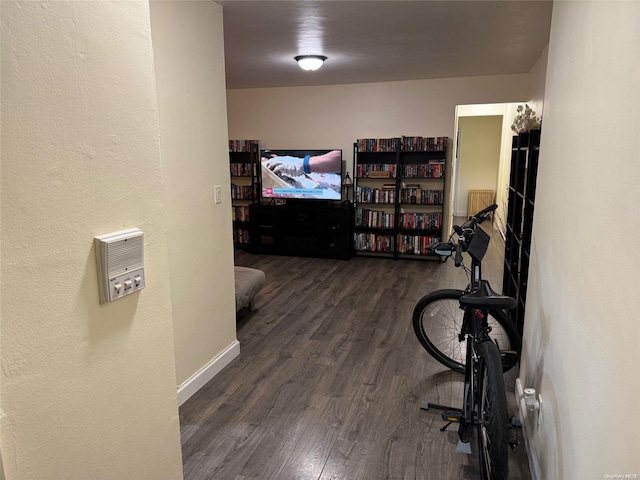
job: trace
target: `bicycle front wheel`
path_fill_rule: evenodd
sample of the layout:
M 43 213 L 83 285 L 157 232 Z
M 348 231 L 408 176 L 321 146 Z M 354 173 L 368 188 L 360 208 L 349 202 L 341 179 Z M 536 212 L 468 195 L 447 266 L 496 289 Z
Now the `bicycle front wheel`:
M 446 289 L 433 292 L 423 297 L 414 308 L 412 321 L 415 333 L 421 344 L 432 357 L 445 366 L 457 372 L 464 373 L 466 362 L 466 338 L 460 339 L 464 313 L 459 304 L 459 299 L 465 292 L 460 290 Z M 507 315 L 501 310 L 489 311 L 488 324 L 491 328 L 490 337 L 500 351 L 513 350 L 520 354 L 521 344 L 520 336 Z
M 478 378 L 477 416 L 479 465 L 482 480 L 506 480 L 508 472 L 508 412 L 500 354 L 497 347 L 493 342 L 487 341 L 479 343 L 477 351 L 479 359 Z

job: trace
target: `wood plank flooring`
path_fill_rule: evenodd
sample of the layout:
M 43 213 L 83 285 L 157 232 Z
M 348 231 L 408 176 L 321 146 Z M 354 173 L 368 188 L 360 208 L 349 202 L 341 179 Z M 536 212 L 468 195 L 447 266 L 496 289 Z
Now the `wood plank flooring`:
M 396 261 L 358 256 L 348 261 L 261 255 L 236 252 L 236 265 L 258 268 L 266 272 L 266 285 L 256 298 L 257 311 L 244 313 L 238 320 L 238 337 L 242 354 L 180 408 L 184 476 L 185 480 L 216 479 L 242 480 L 253 479 L 375 480 L 400 479 L 478 479 L 477 456 L 456 452 L 457 436 L 455 425 L 443 433 L 438 430 L 445 424 L 438 414 L 419 410 L 420 401 L 457 405 L 461 402 L 463 376 L 447 370 L 429 357 L 416 340 L 411 324 L 412 309 L 421 296 L 436 288 L 465 286 L 466 275 L 449 262 L 443 264 L 429 261 Z M 501 285 L 501 246 L 498 240 L 485 258 L 485 275 L 499 291 Z M 523 445 L 516 454 L 510 453 L 510 479 L 530 479 L 526 454 Z M 511 388 L 518 373 L 513 370 L 505 379 Z

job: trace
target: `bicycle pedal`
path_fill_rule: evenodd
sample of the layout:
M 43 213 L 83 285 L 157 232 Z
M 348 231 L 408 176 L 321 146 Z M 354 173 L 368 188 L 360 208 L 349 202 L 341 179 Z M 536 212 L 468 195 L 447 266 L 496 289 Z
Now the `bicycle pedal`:
M 513 368 L 517 363 L 519 359 L 516 351 L 510 350 L 501 350 L 500 353 L 503 369 L 507 370 Z

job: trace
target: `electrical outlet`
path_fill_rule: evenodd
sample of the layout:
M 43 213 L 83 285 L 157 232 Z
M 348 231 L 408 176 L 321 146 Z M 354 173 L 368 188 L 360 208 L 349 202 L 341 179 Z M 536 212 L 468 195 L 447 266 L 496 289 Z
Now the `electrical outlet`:
M 221 190 L 221 186 L 219 185 L 215 185 L 214 188 L 214 200 L 216 204 L 220 204 L 222 201 Z

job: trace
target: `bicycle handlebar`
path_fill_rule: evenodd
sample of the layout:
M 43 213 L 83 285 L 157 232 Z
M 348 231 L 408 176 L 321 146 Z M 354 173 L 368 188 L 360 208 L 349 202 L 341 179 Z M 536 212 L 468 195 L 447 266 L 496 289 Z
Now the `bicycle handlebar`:
M 455 253 L 454 263 L 457 268 L 462 264 L 462 252 L 466 250 L 469 242 L 475 233 L 476 227 L 477 225 L 482 223 L 488 218 L 488 214 L 496 210 L 498 206 L 496 204 L 492 204 L 469 218 L 470 219 L 461 226 L 453 225 L 453 230 L 458 236 L 458 242 L 454 243 L 450 237 L 449 242 L 437 242 L 429 246 L 435 251 L 439 245 L 446 245 L 450 250 L 451 254 Z
M 498 204 L 493 204 L 489 206 L 477 213 L 474 217 L 482 216 L 485 218 L 486 218 L 486 214 L 490 213 L 496 210 L 498 206 L 496 205 Z

